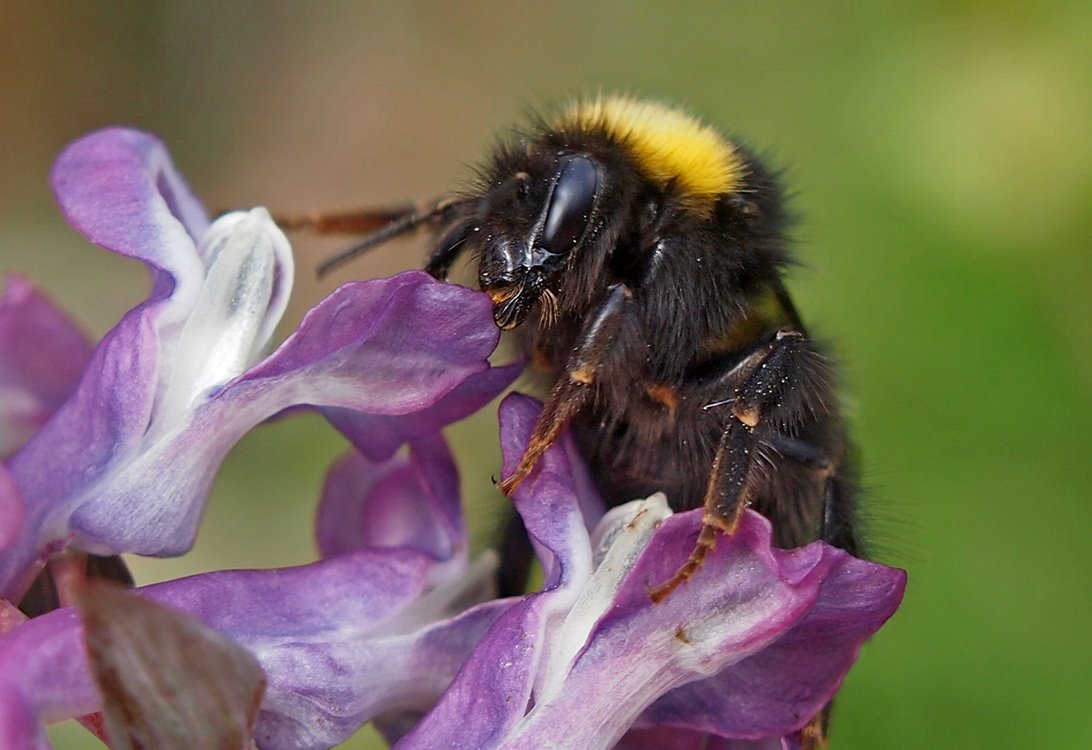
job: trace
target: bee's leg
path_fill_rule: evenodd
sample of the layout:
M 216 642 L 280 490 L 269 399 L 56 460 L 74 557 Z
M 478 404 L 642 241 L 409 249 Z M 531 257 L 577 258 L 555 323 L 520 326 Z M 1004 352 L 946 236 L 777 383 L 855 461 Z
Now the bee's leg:
M 824 503 L 822 539 L 832 545 L 845 550 L 855 557 L 860 557 L 867 552 L 862 547 L 858 534 L 855 513 L 855 504 L 851 501 L 854 493 L 852 482 L 848 482 L 845 477 L 834 475 L 828 477 L 824 492 Z
M 825 363 L 803 334 L 793 331 L 780 331 L 724 374 L 722 382 L 733 391 L 733 397 L 726 402 L 731 416 L 727 419 L 715 456 L 704 500 L 703 522 L 694 550 L 672 578 L 649 591 L 652 601 L 661 601 L 699 570 L 720 533 L 732 534 L 743 512 L 767 477 L 762 461 L 774 447 L 769 443 L 806 410 L 820 408 L 825 382 Z M 783 443 L 806 460 L 822 465 L 829 462 L 817 452 L 812 453 L 805 444 L 787 438 Z
M 767 438 L 767 443 L 781 455 L 807 468 L 818 481 L 823 481 L 823 514 L 821 538 L 828 543 L 846 550 L 856 556 L 860 549 L 853 521 L 853 507 L 846 497 L 851 491 L 846 484 L 846 478 L 835 474 L 835 465 L 824 451 L 813 445 L 780 433 Z M 823 750 L 828 747 L 827 736 L 833 704 L 832 700 L 798 732 L 801 750 Z
M 446 281 L 450 269 L 466 247 L 466 242 L 474 228 L 474 222 L 472 218 L 467 218 L 456 222 L 445 231 L 430 254 L 425 268 L 426 272 L 435 278 Z
M 501 491 L 510 496 L 534 468 L 545 451 L 556 442 L 573 417 L 589 404 L 594 393 L 598 371 L 620 327 L 632 294 L 625 284 L 615 284 L 608 288 L 605 299 L 588 319 L 567 364 L 565 372 L 554 387 L 539 416 L 526 449 L 515 471 L 500 483 Z
M 654 602 L 661 602 L 680 585 L 684 583 L 701 568 L 709 552 L 715 546 L 718 531 L 728 534 L 733 532 L 758 480 L 758 463 L 754 454 L 759 447 L 752 438 L 750 427 L 740 422 L 730 421 L 723 433 L 714 461 L 710 480 L 704 502 L 705 511 L 697 540 L 689 557 L 669 580 L 649 590 L 649 597 Z

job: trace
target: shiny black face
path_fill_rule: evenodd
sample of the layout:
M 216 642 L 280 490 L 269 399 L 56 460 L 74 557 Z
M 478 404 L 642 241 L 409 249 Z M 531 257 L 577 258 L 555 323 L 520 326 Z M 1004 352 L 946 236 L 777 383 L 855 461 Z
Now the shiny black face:
M 559 160 L 553 173 L 536 184 L 535 177 L 521 172 L 496 189 L 502 194 L 486 197 L 484 212 L 506 211 L 521 214 L 530 224 L 513 224 L 511 230 L 485 239 L 479 270 L 479 285 L 493 299 L 494 320 L 503 329 L 514 328 L 521 324 L 585 237 L 595 208 L 600 180 L 596 163 L 586 155 L 566 155 Z M 512 201 L 523 202 L 523 208 L 512 208 Z

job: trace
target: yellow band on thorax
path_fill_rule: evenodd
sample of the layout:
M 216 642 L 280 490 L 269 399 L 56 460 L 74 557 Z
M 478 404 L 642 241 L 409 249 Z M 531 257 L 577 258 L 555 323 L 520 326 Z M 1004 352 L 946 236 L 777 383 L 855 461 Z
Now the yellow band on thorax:
M 562 115 L 558 124 L 563 127 L 603 131 L 629 148 L 641 169 L 661 186 L 673 182 L 682 198 L 691 202 L 699 209 L 709 205 L 716 196 L 733 192 L 738 188 L 743 176 L 743 162 L 733 146 L 714 129 L 685 113 L 658 103 L 615 96 L 574 103 Z

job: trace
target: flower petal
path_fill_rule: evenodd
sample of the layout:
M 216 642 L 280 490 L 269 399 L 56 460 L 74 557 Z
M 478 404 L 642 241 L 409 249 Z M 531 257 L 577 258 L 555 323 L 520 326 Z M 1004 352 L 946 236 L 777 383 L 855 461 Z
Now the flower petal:
M 678 748 L 704 746 L 710 732 L 722 732 L 734 741 L 713 746 L 791 749 L 795 741 L 789 737 L 820 709 L 838 687 L 862 640 L 892 614 L 902 595 L 905 574 L 855 559 L 821 542 L 793 550 L 772 549 L 770 523 L 748 510 L 732 536 L 720 539 L 697 574 L 662 603 L 652 604 L 647 591 L 670 577 L 693 548 L 701 526 L 701 509 L 665 518 L 662 497 L 613 510 L 596 534 L 596 544 L 608 546 L 593 574 L 587 572 L 591 545 L 580 519 L 573 483 L 564 477 L 565 449 L 555 446 L 516 493 L 516 501 L 547 570 L 547 589 L 519 600 L 486 634 L 437 706 L 400 742 L 399 747 L 467 746 L 481 748 L 612 747 L 640 718 L 642 729 L 628 738 L 631 747 L 650 747 L 670 729 L 683 732 Z M 524 400 L 510 396 L 502 406 L 506 467 L 520 456 L 537 411 Z M 776 711 L 764 702 L 784 686 Z M 755 685 L 760 700 L 752 701 L 748 690 Z
M 442 398 L 473 375 L 489 370 L 487 360 L 500 337 L 496 326 L 483 325 L 491 305 L 485 294 L 435 280 L 422 272 L 407 272 L 385 279 L 349 283 L 341 287 L 308 313 L 298 330 L 270 357 L 249 372 L 243 380 L 280 383 L 288 379 L 306 377 L 309 401 L 283 398 L 280 409 L 299 403 L 347 408 L 372 414 L 402 415 L 434 407 Z
M 151 134 L 124 128 L 107 128 L 87 135 L 73 142 L 58 157 L 52 173 L 53 189 L 68 223 L 93 242 L 113 252 L 138 259 L 177 278 L 195 270 L 201 275 L 195 244 L 207 231 L 209 224 L 205 210 L 174 166 L 164 145 Z M 195 248 L 192 261 L 177 254 L 172 248 L 188 243 Z
M 101 704 L 99 694 L 88 668 L 81 621 L 73 610 L 67 608 L 50 612 L 21 624 L 0 638 L 0 716 L 15 716 L 17 723 L 14 729 L 23 737 L 38 737 L 41 724 L 82 715 L 98 710 Z M 33 726 L 26 726 L 28 719 L 33 719 Z M 17 743 L 3 747 L 21 747 Z M 0 728 L 7 723 L 0 720 Z
M 142 307 L 154 307 L 156 328 L 162 331 L 183 323 L 196 302 L 204 279 L 204 265 L 195 245 L 210 226 L 204 209 L 175 168 L 164 145 L 152 135 L 131 129 L 110 128 L 91 133 L 70 144 L 58 157 L 52 173 L 53 189 L 67 221 L 90 241 L 114 253 L 143 261 L 153 272 L 153 293 Z
M 544 591 L 586 581 L 592 568 L 589 529 L 602 515 L 603 507 L 572 441 L 567 435 L 545 453 L 532 473 L 514 493 L 513 500 L 523 520 L 545 573 Z M 500 413 L 503 474 L 512 474 L 522 455 L 542 406 L 534 399 L 518 394 L 510 394 L 502 403 Z
M 218 218 L 200 245 L 208 267 L 193 310 L 170 343 L 151 432 L 146 437 L 146 443 L 176 428 L 207 394 L 243 373 L 258 357 L 284 309 L 270 310 L 276 285 L 290 290 L 292 261 L 291 250 L 287 240 L 265 209 L 258 208 L 248 212 L 234 212 Z
M 0 746 L 12 750 L 52 750 L 44 725 L 23 695 L 12 686 L 0 683 Z
M 592 570 L 590 537 L 583 517 L 569 444 L 548 450 L 533 474 L 518 488 L 513 499 L 547 572 L 544 591 L 524 597 L 503 613 L 482 639 L 436 707 L 397 745 L 401 748 L 468 747 L 483 748 L 494 747 L 519 723 L 530 700 L 540 661 L 546 649 L 547 625 L 564 615 Z M 531 398 L 513 394 L 502 402 L 500 413 L 505 470 L 510 472 L 522 454 L 541 406 Z
M 547 735 L 566 747 L 609 747 L 623 735 L 643 710 L 670 689 L 717 672 L 772 643 L 804 615 L 818 595 L 819 586 L 832 565 L 817 547 L 795 551 L 783 565 L 770 565 L 769 526 L 756 514 L 747 514 L 731 538 L 722 541 L 708 557 L 699 575 L 656 606 L 649 601 L 648 589 L 669 578 L 692 547 L 701 524 L 701 510 L 674 516 L 665 521 L 621 586 L 608 613 L 595 625 L 582 652 L 570 667 L 563 689 L 537 703 L 505 747 L 535 747 Z
M 229 449 L 253 426 L 287 408 L 300 405 L 333 406 L 386 415 L 403 415 L 432 407 L 465 380 L 490 368 L 487 359 L 498 337 L 485 295 L 435 281 L 425 273 L 409 272 L 388 279 L 346 284 L 312 309 L 296 331 L 270 357 L 211 396 L 178 431 L 149 446 L 108 478 L 108 483 L 85 495 L 70 519 L 81 547 L 99 553 L 125 551 L 154 555 L 181 554 L 191 547 L 211 482 Z
M 0 552 L 14 546 L 22 534 L 25 521 L 25 508 L 21 494 L 5 465 L 0 464 Z
M 901 600 L 906 581 L 906 572 L 856 559 L 834 549 L 829 554 L 841 558 L 823 582 L 817 600 L 805 617 L 773 646 L 747 658 L 711 678 L 678 688 L 657 701 L 641 718 L 643 724 L 686 727 L 730 737 L 758 736 L 784 733 L 818 712 L 835 694 L 863 644 L 893 614 Z
M 131 311 L 99 344 L 74 394 L 30 441 L 9 460 L 9 467 L 23 494 L 27 512 L 26 528 L 18 543 L 0 555 L 0 595 L 16 601 L 35 574 L 35 561 L 41 562 L 44 548 L 68 535 L 67 516 L 86 490 L 139 451 L 141 439 L 151 419 L 159 361 L 156 332 L 149 307 Z
M 383 461 L 391 456 L 403 445 L 460 420 L 478 411 L 504 391 L 519 375 L 523 368 L 523 362 L 516 362 L 510 365 L 492 368 L 470 377 L 432 406 L 408 415 L 381 415 L 336 408 L 326 408 L 321 411 L 336 429 L 341 432 L 366 456 L 373 461 Z
M 8 456 L 39 430 L 74 390 L 84 367 L 91 356 L 91 347 L 86 337 L 69 318 L 21 277 L 9 276 L 6 281 L 6 289 L 0 300 L 0 458 Z
M 142 590 L 155 600 L 193 614 L 247 648 L 258 658 L 269 681 L 254 734 L 263 748 L 320 748 L 339 743 L 379 713 L 409 710 L 423 712 L 436 700 L 476 641 L 510 603 L 496 600 L 451 618 L 492 577 L 492 565 L 479 566 L 460 585 L 432 591 L 426 587 L 438 562 L 427 554 L 407 548 L 364 549 L 299 568 L 263 571 L 223 571 L 160 584 Z
M 704 733 L 664 727 L 652 729 L 637 729 L 629 731 L 615 747 L 614 750 L 800 750 L 799 742 L 787 737 L 768 737 L 756 740 L 733 740 Z
M 152 415 L 161 368 L 161 341 L 166 332 L 180 325 L 193 308 L 205 276 L 194 240 L 208 228 L 204 211 L 175 170 L 162 144 L 149 134 L 123 129 L 109 129 L 93 133 L 69 145 L 58 158 L 51 177 L 58 201 L 68 221 L 92 241 L 118 254 L 143 260 L 153 270 L 153 289 L 149 300 L 130 311 L 98 345 L 74 393 L 57 411 L 54 418 L 11 459 L 10 468 L 23 493 L 28 515 L 25 532 L 19 545 L 0 556 L 0 594 L 17 600 L 41 561 L 43 548 L 67 535 L 67 518 L 82 491 L 137 452 Z
M 429 589 L 432 572 L 440 563 L 430 555 L 407 547 L 362 550 L 297 568 L 256 571 L 221 571 L 140 588 L 140 595 L 194 616 L 245 648 L 258 659 L 268 682 L 254 731 L 260 746 L 268 750 L 330 747 L 341 742 L 375 716 L 403 712 L 421 714 L 435 702 L 476 642 L 511 602 L 497 599 L 466 610 L 467 603 L 480 599 L 490 587 L 496 561 L 486 556 L 453 585 Z M 23 742 L 11 747 L 37 747 L 22 739 L 39 737 L 40 723 L 70 718 L 99 710 L 102 704 L 88 665 L 83 624 L 69 607 L 27 621 L 0 638 L 0 717 L 11 717 L 12 726 L 0 728 Z
M 394 459 L 383 464 L 375 464 L 355 450 L 347 451 L 328 473 L 316 523 L 316 533 L 322 557 L 330 557 L 364 548 L 408 546 L 432 554 L 438 561 L 462 557 L 464 564 L 467 545 L 466 530 L 461 517 L 458 476 L 453 459 L 441 435 L 437 434 L 412 444 L 409 457 Z

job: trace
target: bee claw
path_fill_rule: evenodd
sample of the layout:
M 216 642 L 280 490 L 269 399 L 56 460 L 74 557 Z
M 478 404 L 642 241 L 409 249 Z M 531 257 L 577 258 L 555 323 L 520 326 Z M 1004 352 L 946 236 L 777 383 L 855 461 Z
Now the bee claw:
M 520 486 L 526 477 L 528 472 L 521 470 L 517 470 L 516 472 L 503 480 L 499 484 L 499 489 L 505 496 L 510 498 Z
M 663 601 L 680 586 L 690 579 L 703 565 L 708 552 L 715 547 L 718 532 L 725 531 L 718 526 L 704 521 L 693 550 L 688 558 L 672 576 L 666 582 L 650 588 L 648 592 L 649 599 L 655 604 Z

